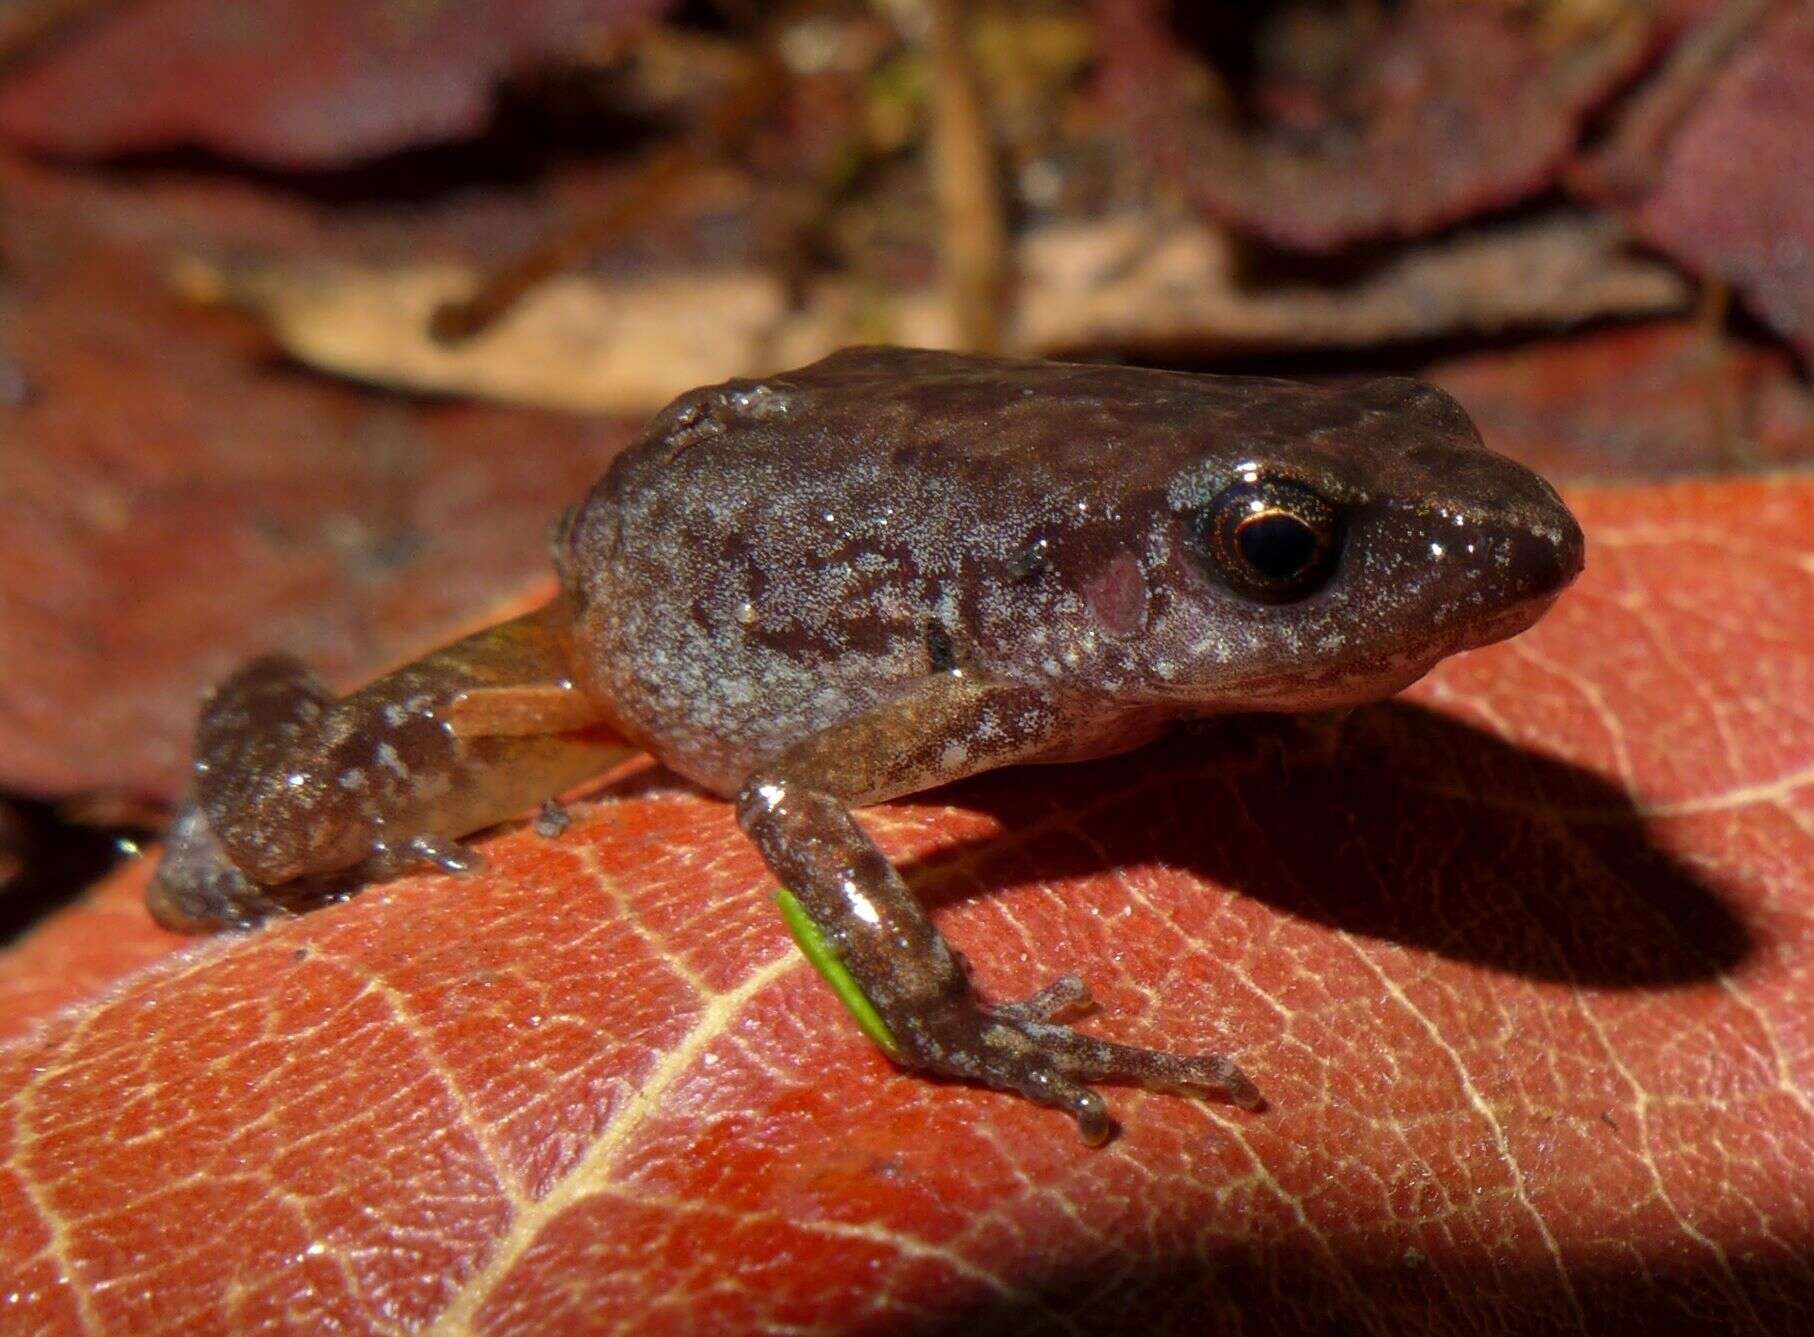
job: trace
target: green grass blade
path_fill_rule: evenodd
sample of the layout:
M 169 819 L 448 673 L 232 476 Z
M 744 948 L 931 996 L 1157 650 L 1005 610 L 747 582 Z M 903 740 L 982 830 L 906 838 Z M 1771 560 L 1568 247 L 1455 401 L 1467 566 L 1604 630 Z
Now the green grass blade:
M 885 1022 L 824 937 L 816 923 L 791 891 L 781 887 L 775 898 L 790 933 L 803 954 L 824 979 L 863 1032 L 893 1060 L 902 1061 L 901 1051 Z

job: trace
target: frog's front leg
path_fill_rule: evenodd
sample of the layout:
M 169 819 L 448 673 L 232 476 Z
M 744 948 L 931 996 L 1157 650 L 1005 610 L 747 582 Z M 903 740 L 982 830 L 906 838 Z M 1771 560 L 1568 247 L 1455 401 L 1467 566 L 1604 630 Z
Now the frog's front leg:
M 349 878 L 369 879 L 422 859 L 455 871 L 473 862 L 458 838 L 520 812 L 602 770 L 629 749 L 595 704 L 572 685 L 564 616 L 558 604 L 473 635 L 413 662 L 340 700 L 296 660 L 274 656 L 252 662 L 221 685 L 204 706 L 197 728 L 193 785 L 175 822 L 147 897 L 153 915 L 166 926 L 185 930 L 254 923 L 276 910 L 301 908 L 343 891 Z
M 1065 752 L 1081 742 L 1080 715 L 1039 689 L 958 670 L 935 675 L 904 694 L 804 740 L 749 778 L 738 796 L 739 820 L 780 882 L 797 898 L 890 1031 L 905 1064 L 978 1081 L 1070 1112 L 1087 1141 L 1102 1142 L 1114 1129 L 1104 1101 L 1084 1083 L 1105 1081 L 1216 1094 L 1252 1109 L 1263 1103 L 1253 1085 L 1227 1057 L 1179 1055 L 1113 1043 L 1058 1024 L 1054 1018 L 1090 1001 L 1081 981 L 1068 976 L 1019 1004 L 985 1004 L 972 992 L 965 970 L 892 865 L 856 823 L 849 810 L 1004 765 Z

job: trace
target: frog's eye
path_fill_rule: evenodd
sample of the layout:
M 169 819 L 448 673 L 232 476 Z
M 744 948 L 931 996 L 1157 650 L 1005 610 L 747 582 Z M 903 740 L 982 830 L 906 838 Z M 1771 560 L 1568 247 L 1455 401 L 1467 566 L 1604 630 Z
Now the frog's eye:
M 1199 512 L 1194 523 L 1199 549 L 1215 573 L 1238 593 L 1269 602 L 1286 602 L 1306 597 L 1325 582 L 1341 543 L 1338 511 L 1319 494 L 1299 484 L 1279 480 L 1238 483 L 1226 489 Z

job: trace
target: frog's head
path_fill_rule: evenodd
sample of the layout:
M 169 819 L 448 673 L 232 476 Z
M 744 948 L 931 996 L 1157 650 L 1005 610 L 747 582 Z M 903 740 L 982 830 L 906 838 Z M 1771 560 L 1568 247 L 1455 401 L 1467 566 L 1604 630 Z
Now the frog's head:
M 1411 379 L 1393 378 L 1325 391 L 1279 383 L 1271 403 L 1256 402 L 1250 430 L 1183 467 L 1169 481 L 1161 524 L 1173 538 L 1163 545 L 1168 596 L 1154 606 L 1148 678 L 1160 698 L 1216 708 L 1299 710 L 1345 706 L 1383 697 L 1407 686 L 1447 655 L 1516 635 L 1533 624 L 1582 570 L 1584 541 L 1577 522 L 1553 489 L 1534 472 L 1485 448 L 1467 414 L 1447 393 Z

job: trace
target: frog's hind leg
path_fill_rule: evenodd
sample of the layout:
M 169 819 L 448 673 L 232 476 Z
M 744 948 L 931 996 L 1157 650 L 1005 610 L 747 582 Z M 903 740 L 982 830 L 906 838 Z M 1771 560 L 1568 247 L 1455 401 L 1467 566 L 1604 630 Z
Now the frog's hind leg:
M 603 770 L 632 751 L 599 706 L 573 685 L 564 618 L 556 605 L 464 638 L 337 700 L 312 672 L 292 658 L 269 657 L 252 662 L 221 685 L 205 705 L 197 727 L 194 778 L 147 896 L 153 915 L 168 927 L 188 929 L 255 923 L 276 909 L 298 909 L 344 895 L 359 882 L 422 859 L 454 872 L 477 862 L 459 838 L 523 811 Z
M 1086 1083 L 1106 1080 L 1219 1095 L 1251 1109 L 1263 1103 L 1253 1084 L 1226 1057 L 1182 1055 L 1119 1044 L 1078 1031 L 1057 1021 L 1092 1002 L 1080 979 L 1067 976 L 1021 1003 L 989 1004 L 974 995 L 965 969 L 897 872 L 852 817 L 851 807 L 926 788 L 997 766 L 1087 750 L 1090 717 L 1032 687 L 964 671 L 935 674 L 908 692 L 804 740 L 750 778 L 737 799 L 741 824 L 883 1024 L 890 1053 L 909 1066 L 969 1078 L 1069 1112 L 1088 1141 L 1102 1142 L 1113 1128 L 1105 1103 Z

